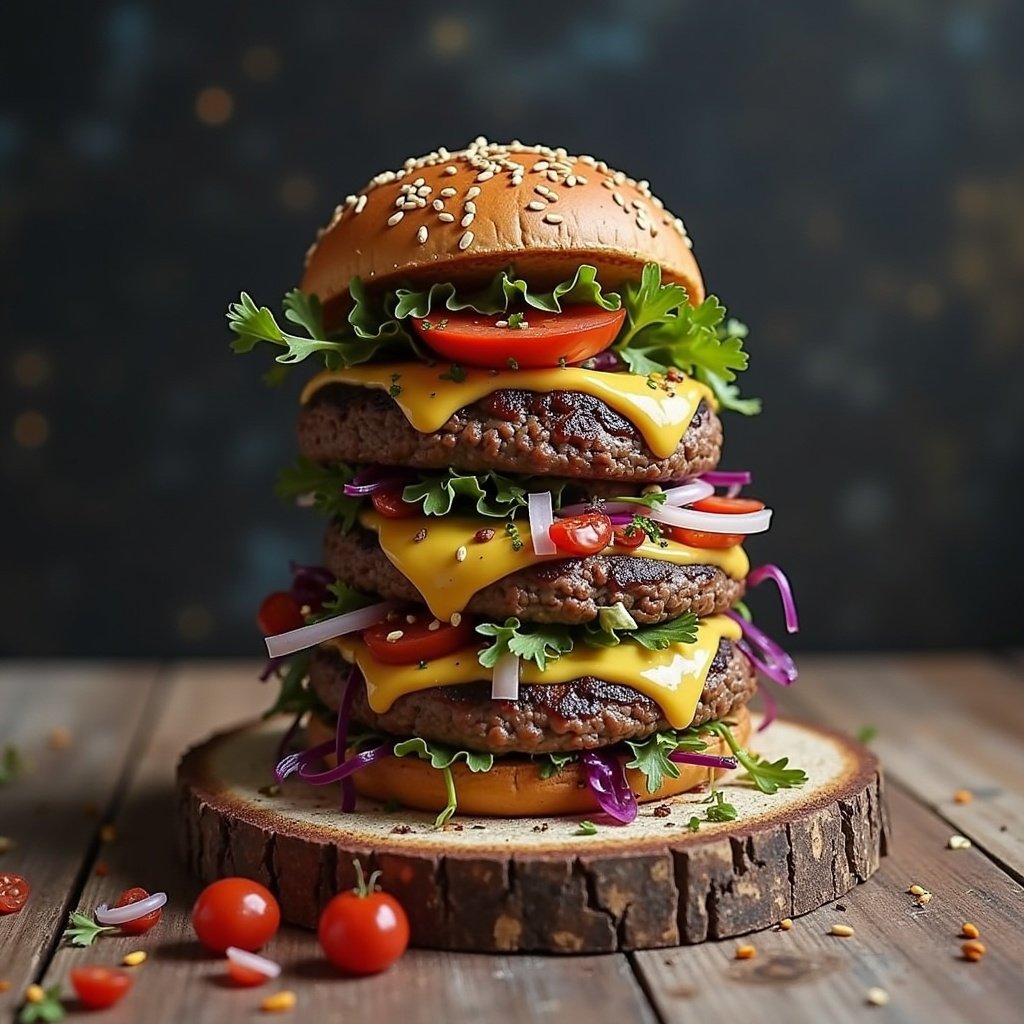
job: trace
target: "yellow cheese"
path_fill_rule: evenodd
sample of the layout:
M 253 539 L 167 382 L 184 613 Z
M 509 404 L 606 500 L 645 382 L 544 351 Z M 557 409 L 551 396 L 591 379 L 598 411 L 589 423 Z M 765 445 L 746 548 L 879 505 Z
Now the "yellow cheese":
M 718 615 L 700 619 L 695 644 L 673 644 L 661 651 L 651 651 L 629 640 L 611 648 L 590 648 L 579 642 L 573 651 L 548 664 L 543 672 L 532 662 L 522 662 L 520 678 L 523 684 L 557 684 L 588 676 L 630 687 L 656 701 L 674 729 L 689 726 L 721 638 L 736 640 L 742 635 L 739 625 L 726 616 Z M 425 667 L 387 665 L 376 660 L 358 636 L 345 636 L 322 645 L 336 650 L 347 660 L 356 663 L 365 677 L 369 706 L 377 713 L 385 713 L 400 696 L 435 687 L 461 685 L 482 680 L 491 681 L 492 670 L 479 665 L 476 648 L 469 648 L 426 663 Z
M 561 390 L 585 393 L 601 400 L 638 428 L 655 457 L 662 459 L 674 454 L 702 399 L 714 404 L 712 392 L 702 384 L 689 378 L 653 387 L 647 377 L 626 373 L 610 373 L 571 367 L 546 369 L 498 370 L 466 369 L 464 381 L 440 379 L 447 369 L 443 364 L 433 366 L 409 362 L 372 364 L 320 373 L 307 384 L 300 398 L 305 405 L 319 389 L 335 382 L 388 391 L 417 432 L 429 434 L 439 430 L 456 411 L 505 387 L 534 392 Z
M 502 520 L 452 515 L 391 519 L 369 510 L 359 514 L 362 525 L 377 532 L 380 545 L 388 559 L 416 588 L 433 614 L 444 621 L 449 621 L 453 613 L 463 611 L 474 594 L 510 574 L 538 564 L 570 557 L 563 552 L 547 555 L 534 554 L 527 520 L 518 523 L 522 545 L 517 552 Z M 680 565 L 705 564 L 716 566 L 735 581 L 745 578 L 749 570 L 749 561 L 741 545 L 725 549 L 710 549 L 691 547 L 669 540 L 664 548 L 648 540 L 639 547 L 628 552 L 611 549 L 611 553 L 632 555 Z M 485 543 L 474 541 L 474 536 L 482 527 L 495 530 L 493 539 Z M 465 548 L 465 558 L 460 560 L 461 548 Z M 418 542 L 415 537 L 425 534 Z

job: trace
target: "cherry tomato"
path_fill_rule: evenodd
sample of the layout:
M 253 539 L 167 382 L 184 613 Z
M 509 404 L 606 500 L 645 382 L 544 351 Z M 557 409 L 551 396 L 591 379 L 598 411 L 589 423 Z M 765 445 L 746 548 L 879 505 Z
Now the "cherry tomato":
M 280 910 L 274 895 L 259 883 L 241 877 L 229 877 L 215 882 L 206 887 L 198 897 L 192 911 L 193 927 L 201 943 L 213 952 L 222 953 L 231 945 L 254 952 L 263 946 L 276 932 L 280 923 Z
M 0 914 L 17 913 L 26 904 L 31 892 L 30 883 L 21 875 L 10 873 L 2 873 L 0 877 Z
M 510 320 L 507 314 L 485 315 L 472 311 L 446 312 L 426 319 L 412 319 L 413 326 L 422 341 L 440 355 L 459 364 L 487 368 L 541 368 L 578 363 L 599 353 L 609 346 L 620 332 L 625 316 L 625 308 L 609 311 L 593 305 L 567 306 L 561 313 L 548 313 L 533 308 L 522 311 L 527 327 L 497 327 L 496 322 Z
M 371 495 L 371 500 L 377 512 L 387 518 L 408 518 L 420 514 L 420 507 L 416 504 L 403 502 L 402 495 L 405 485 L 398 485 L 377 491 Z
M 751 513 L 763 510 L 765 507 L 764 503 L 755 499 L 723 496 L 711 496 L 692 503 L 690 507 L 699 511 L 722 514 L 738 514 Z
M 376 872 L 366 884 L 360 868 L 358 875 L 358 888 L 333 898 L 322 911 L 318 925 L 318 939 L 327 959 L 335 966 L 355 974 L 376 974 L 388 968 L 401 957 L 408 945 L 410 928 L 405 911 L 394 897 L 375 889 Z
M 157 909 L 141 917 L 129 922 L 124 923 L 119 926 L 121 933 L 128 935 L 139 935 L 147 931 L 160 921 L 162 914 L 161 910 Z M 138 902 L 146 898 L 150 895 L 146 890 L 140 887 L 133 887 L 122 892 L 117 901 L 113 904 L 113 908 L 121 908 Z
M 133 979 L 128 972 L 120 969 L 101 966 L 85 966 L 71 969 L 70 976 L 71 983 L 82 1005 L 90 1009 L 101 1009 L 110 1007 L 119 1001 L 131 988 Z
M 260 971 L 245 966 L 228 958 L 227 964 L 228 974 L 233 983 L 241 987 L 254 987 L 265 983 L 270 980 L 270 976 Z
M 456 626 L 441 621 L 433 630 L 430 626 L 438 621 L 428 613 L 411 613 L 415 621 L 411 623 L 407 621 L 409 616 L 398 615 L 394 620 L 385 620 L 364 631 L 362 639 L 377 661 L 387 664 L 401 665 L 433 660 L 472 644 L 476 635 L 472 623 L 466 617 Z
M 647 538 L 645 531 L 638 527 L 631 525 L 627 525 L 613 528 L 614 546 L 629 549 L 635 549 L 641 546 Z
M 723 549 L 742 544 L 746 539 L 746 535 L 734 534 L 722 534 L 679 527 L 662 525 L 662 533 L 674 541 L 693 547 L 712 549 Z
M 609 517 L 601 512 L 590 512 L 579 515 L 555 520 L 549 529 L 549 537 L 560 550 L 573 554 L 582 555 L 594 554 L 604 549 L 612 539 L 613 529 Z
M 269 594 L 261 603 L 257 616 L 259 628 L 267 636 L 283 633 L 303 626 L 305 621 L 298 603 L 290 593 L 282 591 Z

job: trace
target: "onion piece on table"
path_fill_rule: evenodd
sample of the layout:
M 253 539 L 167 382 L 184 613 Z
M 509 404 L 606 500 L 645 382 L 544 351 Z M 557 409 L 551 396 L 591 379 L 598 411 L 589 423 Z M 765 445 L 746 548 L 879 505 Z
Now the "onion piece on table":
M 95 911 L 95 918 L 101 925 L 117 926 L 125 924 L 146 916 L 151 913 L 162 908 L 168 901 L 168 896 L 166 892 L 157 892 L 141 900 L 121 907 L 113 908 L 104 903 L 99 905 Z
M 271 979 L 276 978 L 281 974 L 281 965 L 269 959 L 234 946 L 228 946 L 225 952 L 228 959 L 242 968 L 256 972 Z
M 265 638 L 268 654 L 273 658 L 286 656 L 336 637 L 367 628 L 377 623 L 396 607 L 396 602 L 387 601 L 378 603 L 350 612 Z
M 549 535 L 549 531 L 553 521 L 553 505 L 551 492 L 547 492 L 531 492 L 528 496 L 528 509 L 530 525 L 530 530 L 534 553 L 538 555 L 545 555 L 556 554 L 557 548 Z

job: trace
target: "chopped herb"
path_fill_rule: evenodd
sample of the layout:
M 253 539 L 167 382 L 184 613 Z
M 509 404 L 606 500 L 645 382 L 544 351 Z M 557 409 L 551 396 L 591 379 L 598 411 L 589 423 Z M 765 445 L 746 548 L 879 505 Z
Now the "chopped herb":
M 715 790 L 704 803 L 710 805 L 705 813 L 706 820 L 710 822 L 723 822 L 736 820 L 738 815 L 735 806 L 725 801 L 723 790 Z
M 585 820 L 580 823 L 578 829 L 574 834 L 581 836 L 589 836 L 596 835 L 598 831 L 597 827 L 591 820 Z
M 567 357 L 563 355 L 559 357 L 558 364 L 560 368 L 566 368 L 567 364 Z
M 511 540 L 513 550 L 517 552 L 521 550 L 524 545 L 517 526 L 514 523 L 510 522 L 505 524 L 505 529 Z
M 626 741 L 627 745 L 632 751 L 634 755 L 633 759 L 627 763 L 625 767 L 639 770 L 645 776 L 647 792 L 652 795 L 661 788 L 666 778 L 678 778 L 680 773 L 678 766 L 668 758 L 677 749 L 678 743 L 673 733 L 656 733 L 642 741 Z
M 467 375 L 465 370 L 457 364 L 452 363 L 447 371 L 439 375 L 439 379 L 444 380 L 450 380 L 454 382 L 461 382 L 465 381 Z
M 449 321 L 446 317 L 445 319 L 440 320 L 437 326 L 437 330 L 443 331 L 447 328 Z
M 428 331 L 432 329 L 433 325 L 429 320 L 424 319 L 420 323 L 420 329 L 424 331 Z
M 726 741 L 735 757 L 746 770 L 746 774 L 760 791 L 767 794 L 773 794 L 781 788 L 790 788 L 802 786 L 808 779 L 804 770 L 788 768 L 788 758 L 784 757 L 774 762 L 767 762 L 757 755 L 751 754 L 741 748 L 728 725 L 723 721 L 707 722 L 704 728 L 715 733 Z
M 578 754 L 554 751 L 543 755 L 543 761 L 537 772 L 541 779 L 548 779 L 557 775 L 569 764 L 578 760 Z
M 878 727 L 869 724 L 861 727 L 856 734 L 857 742 L 866 745 L 872 742 L 878 736 Z
M 513 357 L 508 357 L 507 362 L 508 367 L 513 371 L 517 371 L 519 367 L 518 361 Z
M 428 666 L 428 662 L 425 660 L 420 660 L 418 663 L 418 668 L 421 670 L 425 670 Z
M 395 398 L 402 393 L 402 387 L 397 383 L 400 378 L 400 373 L 393 373 L 391 376 L 391 384 L 388 391 L 390 397 Z
M 573 650 L 573 640 L 566 625 L 531 623 L 524 627 L 516 617 L 508 617 L 502 625 L 495 623 L 479 623 L 475 630 L 481 635 L 494 638 L 491 645 L 481 650 L 478 656 L 479 664 L 492 669 L 502 657 L 510 653 L 528 661 L 533 660 L 543 672 L 549 662 L 556 660 L 560 655 Z
M 447 799 L 446 807 L 440 812 L 435 820 L 435 828 L 439 829 L 446 825 L 457 809 L 457 797 L 451 765 L 460 760 L 464 761 L 470 771 L 475 773 L 488 771 L 493 767 L 494 754 L 455 749 L 439 744 L 428 742 L 419 737 L 414 737 L 395 744 L 393 752 L 396 758 L 413 754 L 430 762 L 432 768 L 442 771 L 444 775 Z
M 687 826 L 690 832 L 696 833 L 700 830 L 701 820 L 696 816 L 692 816 L 689 820 Z
M 42 990 L 37 986 L 30 987 L 35 990 L 36 996 L 32 1001 L 26 1001 L 17 1018 L 18 1024 L 36 1024 L 36 1022 L 54 1022 L 63 1020 L 67 1016 L 60 998 L 60 992 L 61 986 L 58 984 Z
M 114 926 L 104 926 L 99 924 L 91 918 L 78 912 L 71 912 L 69 923 L 62 938 L 72 945 L 82 947 L 90 947 L 100 935 L 119 931 Z
M 524 312 L 518 311 L 508 315 L 507 326 L 510 329 L 524 329 L 527 325 Z

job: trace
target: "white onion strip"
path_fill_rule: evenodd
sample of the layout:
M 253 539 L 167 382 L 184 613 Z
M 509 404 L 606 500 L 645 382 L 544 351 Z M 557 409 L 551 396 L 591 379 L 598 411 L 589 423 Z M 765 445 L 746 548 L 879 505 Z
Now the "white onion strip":
M 95 911 L 95 918 L 101 925 L 118 926 L 134 921 L 162 908 L 168 902 L 168 896 L 166 892 L 157 892 L 141 900 L 122 907 L 111 908 L 105 903 L 98 906 Z
M 519 681 L 520 659 L 517 655 L 509 653 L 500 657 L 493 670 L 491 695 L 491 700 L 518 700 L 519 694 Z
M 701 500 L 714 494 L 715 488 L 710 484 L 701 480 L 695 480 L 686 484 L 665 490 L 665 506 L 682 506 Z
M 553 506 L 551 492 L 531 492 L 528 496 L 528 507 L 531 536 L 534 553 L 538 555 L 548 555 L 556 553 L 557 549 L 548 532 L 553 522 Z
M 396 607 L 396 602 L 381 602 L 370 606 L 265 638 L 268 655 L 273 658 L 286 656 L 334 638 L 369 627 L 377 623 Z
M 268 978 L 277 978 L 281 973 L 281 965 L 273 961 L 237 947 L 230 946 L 225 950 L 227 958 L 237 965 L 264 975 Z
M 745 535 L 764 532 L 769 529 L 772 512 L 770 508 L 751 513 L 725 514 L 704 512 L 691 509 L 668 507 L 662 507 L 651 511 L 650 518 L 656 521 L 683 528 L 706 532 L 726 534 L 741 534 Z

